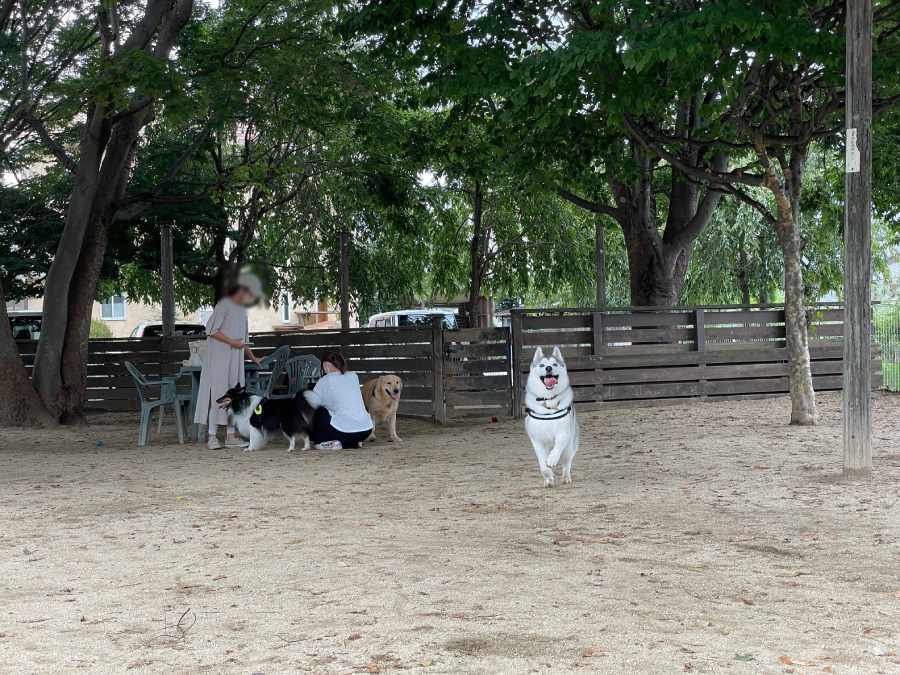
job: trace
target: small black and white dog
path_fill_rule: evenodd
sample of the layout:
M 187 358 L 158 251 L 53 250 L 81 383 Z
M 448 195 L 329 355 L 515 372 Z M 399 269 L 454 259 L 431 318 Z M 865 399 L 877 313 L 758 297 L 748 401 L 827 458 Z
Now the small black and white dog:
M 308 403 L 302 393 L 298 393 L 293 399 L 265 399 L 258 395 L 250 395 L 245 389 L 244 385 L 236 385 L 215 401 L 222 408 L 227 409 L 230 423 L 242 437 L 249 440 L 249 445 L 244 451 L 252 451 L 264 448 L 271 436 L 280 432 L 289 440 L 288 452 L 294 451 L 297 438 L 303 438 L 303 449 L 310 449 L 310 436 L 313 426 L 314 409 Z

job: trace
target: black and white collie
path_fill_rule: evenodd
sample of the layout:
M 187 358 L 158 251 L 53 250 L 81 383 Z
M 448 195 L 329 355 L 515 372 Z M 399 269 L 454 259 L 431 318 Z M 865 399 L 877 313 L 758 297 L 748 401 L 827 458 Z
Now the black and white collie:
M 222 397 L 217 399 L 217 404 L 228 411 L 229 421 L 242 437 L 249 440 L 249 445 L 244 451 L 252 451 L 264 448 L 271 437 L 280 431 L 289 441 L 288 452 L 294 451 L 297 438 L 303 439 L 303 449 L 310 449 L 310 434 L 312 430 L 314 410 L 300 392 L 292 399 L 265 399 L 258 395 L 250 395 L 242 384 L 229 389 Z

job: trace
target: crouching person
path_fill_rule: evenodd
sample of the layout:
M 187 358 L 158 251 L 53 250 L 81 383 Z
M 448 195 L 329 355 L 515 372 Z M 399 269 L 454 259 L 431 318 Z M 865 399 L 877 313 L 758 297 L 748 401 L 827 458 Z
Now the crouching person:
M 329 351 L 322 355 L 322 366 L 324 373 L 312 390 L 304 393 L 308 403 L 316 409 L 311 440 L 320 449 L 358 448 L 362 442 L 373 432 L 373 422 L 365 407 L 357 374 L 346 370 L 346 360 L 339 351 Z

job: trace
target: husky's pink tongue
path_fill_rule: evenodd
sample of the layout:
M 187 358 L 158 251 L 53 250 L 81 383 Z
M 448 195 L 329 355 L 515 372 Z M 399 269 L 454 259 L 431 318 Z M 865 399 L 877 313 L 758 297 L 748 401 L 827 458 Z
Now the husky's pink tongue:
M 546 388 L 549 389 L 553 388 L 557 383 L 557 378 L 551 377 L 545 377 L 543 381 L 545 385 Z

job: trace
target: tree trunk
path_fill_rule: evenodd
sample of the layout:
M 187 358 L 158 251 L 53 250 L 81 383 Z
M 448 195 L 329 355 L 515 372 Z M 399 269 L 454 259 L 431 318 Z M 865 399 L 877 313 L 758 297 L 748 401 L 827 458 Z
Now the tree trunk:
M 740 248 L 738 254 L 738 268 L 736 272 L 738 285 L 741 293 L 741 303 L 746 306 L 751 303 L 750 277 L 749 262 L 746 248 L 742 237 L 740 244 Z
M 341 329 L 350 329 L 349 290 L 349 232 L 346 228 L 342 228 L 340 234 L 340 293 Z
M 169 341 L 174 335 L 175 317 L 174 272 L 174 253 L 173 230 L 171 223 L 166 222 L 161 225 L 160 232 L 160 267 L 161 289 L 162 321 L 162 327 L 163 337 Z
M 0 284 L 0 372 L 4 373 L 0 380 L 0 426 L 51 426 L 55 424 L 55 420 L 45 409 L 30 380 L 26 369 L 19 354 L 11 329 L 2 284 Z
M 802 180 L 808 148 L 799 146 L 793 148 L 789 160 L 780 159 L 784 180 L 780 181 L 762 145 L 757 144 L 757 153 L 765 167 L 764 185 L 773 195 L 776 206 L 774 225 L 784 261 L 785 326 L 787 351 L 789 356 L 789 381 L 792 407 L 790 423 L 800 425 L 813 425 L 817 423 L 816 399 L 812 381 L 802 262 L 801 209 Z
M 46 278 L 43 301 L 42 331 L 38 342 L 32 376 L 33 385 L 48 412 L 57 419 L 61 417 L 64 407 L 64 402 L 61 365 L 68 323 L 69 291 L 93 209 L 93 204 L 99 182 L 98 173 L 103 132 L 102 111 L 96 109 L 91 116 L 82 136 L 79 146 L 79 159 L 62 236 Z
M 757 290 L 757 298 L 759 304 L 764 305 L 769 304 L 768 258 L 769 251 L 766 242 L 766 235 L 761 231 L 757 237 L 758 256 L 761 263 L 761 268 L 759 276 L 759 282 Z
M 152 116 L 152 106 L 143 104 L 123 115 L 113 115 L 104 100 L 92 102 L 86 114 L 87 119 L 79 143 L 79 153 L 63 233 L 45 283 L 42 331 L 35 357 L 33 385 L 48 412 L 57 420 L 66 421 L 81 419 L 85 391 L 87 344 L 91 310 L 106 244 L 106 223 L 112 209 L 127 185 L 135 144 L 141 129 Z M 155 34 L 157 41 L 149 52 L 156 60 L 165 61 L 192 11 L 192 0 L 149 0 L 143 18 L 134 25 L 131 35 L 120 46 L 111 39 L 108 26 L 101 25 L 101 49 L 106 65 L 113 66 L 135 51 L 146 51 Z M 136 93 L 132 103 L 143 103 Z M 107 17 L 102 13 L 98 17 L 102 25 Z
M 489 241 L 489 233 L 485 231 L 483 220 L 483 195 L 480 181 L 475 181 L 473 196 L 473 232 L 470 244 L 470 278 L 468 307 L 469 327 L 485 327 L 484 314 L 478 311 L 482 292 L 482 286 L 486 263 L 486 252 Z
M 789 375 L 792 408 L 790 424 L 813 425 L 817 422 L 816 399 L 812 381 L 801 255 L 802 248 L 799 224 L 795 219 L 795 212 L 784 195 L 775 194 L 778 205 L 778 219 L 776 225 L 784 259 L 785 323 L 787 350 L 790 358 Z
M 721 193 L 708 189 L 701 197 L 699 187 L 673 168 L 665 227 L 661 236 L 658 231 L 652 189 L 650 165 L 644 160 L 640 179 L 630 186 L 617 181 L 611 181 L 611 189 L 619 205 L 616 216 L 625 237 L 629 267 L 631 304 L 637 306 L 673 306 L 679 303 L 690 261 L 694 242 L 710 221 L 721 198 Z M 721 165 L 725 159 L 716 157 L 716 166 Z
M 595 229 L 595 280 L 596 306 L 599 308 L 605 307 L 607 303 L 606 284 L 605 240 L 605 233 L 604 224 L 600 218 L 596 216 Z
M 107 228 L 116 204 L 124 195 L 128 180 L 138 134 L 150 113 L 145 111 L 123 121 L 111 134 L 100 171 L 91 215 L 72 277 L 67 300 L 67 320 L 60 363 L 56 415 L 62 423 L 80 423 L 84 421 L 84 406 L 86 399 L 88 344 L 92 309 L 101 272 L 107 243 Z
M 637 229 L 637 233 L 626 235 L 626 244 L 629 268 L 631 304 L 637 306 L 673 306 L 678 303 L 684 278 L 676 278 L 674 265 L 668 266 L 661 260 L 650 237 L 643 235 L 643 228 L 628 228 L 632 232 Z
M 62 383 L 60 421 L 67 424 L 84 422 L 85 410 L 90 326 L 92 310 L 107 244 L 107 230 L 105 220 L 98 220 L 92 226 L 85 239 L 82 252 L 77 265 L 69 298 L 69 320 L 66 332 L 61 367 Z

